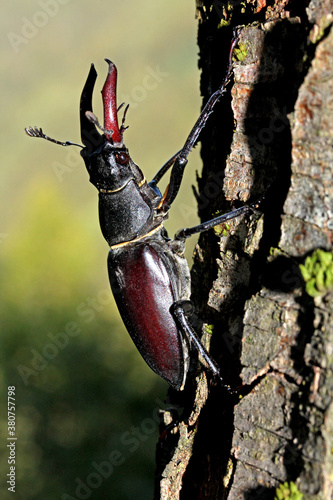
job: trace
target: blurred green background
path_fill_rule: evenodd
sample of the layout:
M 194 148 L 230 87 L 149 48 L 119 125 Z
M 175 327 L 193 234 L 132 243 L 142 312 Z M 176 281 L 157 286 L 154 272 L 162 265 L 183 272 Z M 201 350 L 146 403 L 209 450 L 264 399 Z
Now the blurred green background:
M 95 88 L 94 113 L 102 120 L 101 90 L 107 73 L 106 56 L 118 66 L 118 101 L 130 101 L 125 139 L 132 157 L 150 179 L 161 165 L 181 147 L 199 112 L 200 104 L 196 40 L 195 2 L 191 0 L 176 1 L 94 0 L 44 0 L 32 1 L 15 0 L 3 3 L 1 19 L 1 100 L 2 104 L 1 135 L 1 224 L 0 229 L 1 291 L 0 449 L 1 499 L 14 498 L 7 490 L 7 386 L 16 386 L 16 498 L 45 500 L 81 498 L 104 499 L 151 499 L 153 492 L 155 442 L 158 438 L 157 412 L 165 397 L 167 385 L 150 371 L 138 354 L 122 324 L 109 289 L 106 265 L 108 247 L 100 232 L 97 210 L 97 191 L 90 183 L 78 148 L 65 148 L 24 135 L 24 127 L 37 125 L 53 138 L 80 142 L 78 112 L 80 94 L 90 66 L 94 62 L 99 75 Z M 191 156 L 179 198 L 175 203 L 167 227 L 170 233 L 196 223 L 196 208 L 190 185 L 195 182 L 195 171 L 200 169 L 199 151 L 195 151 Z M 157 76 L 147 84 L 147 75 L 153 73 Z

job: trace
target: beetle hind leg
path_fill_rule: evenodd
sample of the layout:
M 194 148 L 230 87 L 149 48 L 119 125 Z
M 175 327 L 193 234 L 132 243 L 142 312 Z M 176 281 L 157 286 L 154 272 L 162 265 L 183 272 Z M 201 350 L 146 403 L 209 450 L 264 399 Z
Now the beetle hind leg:
M 231 394 L 237 392 L 224 382 L 217 364 L 212 358 L 201 342 L 195 331 L 189 322 L 187 316 L 191 316 L 193 309 L 193 305 L 191 301 L 183 300 L 174 303 L 171 309 L 171 312 L 183 334 L 187 337 L 192 345 L 193 345 L 204 360 L 207 366 L 213 375 L 218 378 L 223 388 Z

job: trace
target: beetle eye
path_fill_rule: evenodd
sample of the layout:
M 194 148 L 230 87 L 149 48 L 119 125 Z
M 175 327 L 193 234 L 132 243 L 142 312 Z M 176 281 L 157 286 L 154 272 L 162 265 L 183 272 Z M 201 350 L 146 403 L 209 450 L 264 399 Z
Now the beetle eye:
M 115 154 L 115 158 L 118 164 L 124 165 L 128 164 L 129 160 L 129 155 L 127 153 L 123 152 L 120 152 Z

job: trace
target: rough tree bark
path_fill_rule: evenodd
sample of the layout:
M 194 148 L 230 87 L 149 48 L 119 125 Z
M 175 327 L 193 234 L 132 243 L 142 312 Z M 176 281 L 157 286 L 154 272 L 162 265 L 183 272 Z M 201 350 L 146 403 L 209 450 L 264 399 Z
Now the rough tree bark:
M 209 375 L 193 366 L 193 372 L 182 394 L 169 391 L 162 428 L 171 422 L 178 423 L 174 429 L 169 428 L 157 446 L 156 499 L 274 499 L 277 486 L 286 481 L 294 481 L 305 499 L 333 499 L 333 298 L 330 272 L 317 263 L 317 274 L 306 287 L 304 280 L 310 279 L 299 266 L 308 257 L 313 264 L 315 249 L 323 249 L 329 261 L 332 250 L 333 216 L 332 176 L 333 156 L 333 20 L 331 0 L 256 0 L 210 1 L 198 0 L 200 63 L 204 101 L 218 86 L 223 74 L 233 25 L 245 24 L 237 50 L 229 97 L 224 97 L 216 108 L 201 138 L 204 169 L 199 179 L 199 214 L 204 221 L 218 212 L 230 210 L 234 204 L 255 198 L 267 190 L 263 213 L 233 220 L 229 226 L 202 234 L 195 252 L 195 262 L 192 270 L 193 300 L 197 309 L 196 327 L 203 330 L 203 340 L 219 363 L 226 381 L 233 386 L 244 384 L 244 397 L 234 399 L 224 392 Z

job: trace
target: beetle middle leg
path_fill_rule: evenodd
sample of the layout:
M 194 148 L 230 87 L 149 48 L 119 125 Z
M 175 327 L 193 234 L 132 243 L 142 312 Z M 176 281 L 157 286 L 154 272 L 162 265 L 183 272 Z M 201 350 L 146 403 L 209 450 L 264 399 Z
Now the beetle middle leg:
M 243 206 L 221 215 L 215 218 L 202 223 L 193 227 L 180 229 L 175 235 L 175 240 L 184 240 L 192 235 L 206 231 L 216 226 L 241 215 L 245 215 L 256 211 L 259 207 L 261 203 L 264 199 L 264 195 L 254 202 Z

